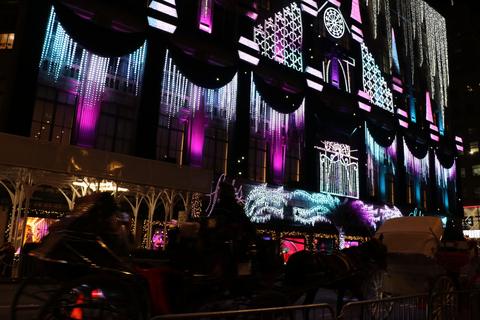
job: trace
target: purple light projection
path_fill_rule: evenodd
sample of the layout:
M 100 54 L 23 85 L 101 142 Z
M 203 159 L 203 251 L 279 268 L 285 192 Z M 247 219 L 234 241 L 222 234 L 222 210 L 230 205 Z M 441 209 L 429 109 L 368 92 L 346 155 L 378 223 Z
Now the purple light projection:
M 95 142 L 97 124 L 100 111 L 101 99 L 105 86 L 104 84 L 110 59 L 97 56 L 91 53 L 84 53 L 84 57 L 82 57 L 82 63 L 80 72 L 83 76 L 83 81 L 80 85 L 79 102 L 79 106 L 77 115 L 78 131 L 78 135 L 77 146 L 93 147 Z
M 352 18 L 361 24 L 362 22 L 360 11 L 359 2 L 358 0 L 352 0 L 351 13 L 350 17 Z
M 407 173 L 411 176 L 417 178 L 414 180 L 420 180 L 420 179 L 426 183 L 429 175 L 429 155 L 428 151 L 423 159 L 416 158 L 411 152 L 406 143 L 404 138 L 403 142 L 404 146 L 404 163 Z
M 192 94 L 195 98 L 194 100 L 198 106 L 193 106 L 195 110 L 195 113 L 191 112 L 191 123 L 190 150 L 190 165 L 196 167 L 202 167 L 203 149 L 204 144 L 205 118 L 205 112 L 204 99 L 202 93 L 203 89 L 199 87 L 195 86 L 191 86 L 193 90 Z
M 430 95 L 429 91 L 426 91 L 426 120 L 433 123 L 433 119 L 431 103 Z
M 213 15 L 213 0 L 201 0 L 200 5 L 200 6 L 199 29 L 204 31 L 208 33 L 212 33 Z

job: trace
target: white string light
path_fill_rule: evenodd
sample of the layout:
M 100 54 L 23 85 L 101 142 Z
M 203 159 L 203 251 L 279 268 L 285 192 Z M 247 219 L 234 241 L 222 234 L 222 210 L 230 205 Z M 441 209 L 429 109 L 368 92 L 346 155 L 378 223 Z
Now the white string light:
M 347 145 L 329 141 L 324 141 L 324 148 L 317 147 L 320 151 L 320 180 L 320 192 L 324 192 L 342 196 L 357 198 L 359 197 L 359 182 L 358 159 L 351 156 L 350 146 Z

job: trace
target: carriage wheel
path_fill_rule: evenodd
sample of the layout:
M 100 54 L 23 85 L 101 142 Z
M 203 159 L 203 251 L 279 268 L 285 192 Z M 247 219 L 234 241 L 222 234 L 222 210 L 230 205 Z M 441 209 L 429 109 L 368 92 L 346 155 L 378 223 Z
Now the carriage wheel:
M 454 282 L 451 277 L 445 276 L 441 276 L 435 283 L 432 289 L 431 301 L 432 313 L 432 319 L 437 320 L 450 320 L 455 318 L 456 301 L 454 291 L 456 290 Z
M 385 270 L 378 270 L 372 273 L 365 287 L 364 294 L 364 298 L 367 300 L 376 300 L 390 298 L 393 294 L 385 292 L 384 288 L 383 277 L 385 273 Z M 387 319 L 392 310 L 394 305 L 393 301 L 377 302 L 367 305 L 368 312 L 373 320 L 382 320 Z
M 23 281 L 15 292 L 10 309 L 10 319 L 15 320 L 34 319 L 36 315 L 43 306 L 60 287 L 60 283 L 55 280 L 39 276 L 39 272 L 32 274 Z
M 102 275 L 86 276 L 64 283 L 49 300 L 45 303 L 35 319 L 43 320 L 70 319 L 77 319 L 128 320 L 126 319 L 138 320 L 143 318 L 142 313 L 138 299 L 139 293 L 134 291 L 128 284 L 121 280 L 110 276 Z

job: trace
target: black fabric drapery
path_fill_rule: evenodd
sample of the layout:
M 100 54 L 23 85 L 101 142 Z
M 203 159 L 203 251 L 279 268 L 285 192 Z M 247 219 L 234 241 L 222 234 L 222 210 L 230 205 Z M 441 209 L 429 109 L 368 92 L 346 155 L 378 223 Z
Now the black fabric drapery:
M 254 73 L 253 78 L 256 88 L 260 94 L 263 100 L 272 108 L 278 112 L 286 114 L 292 113 L 299 108 L 304 98 L 304 93 L 302 92 L 297 93 L 287 92 L 281 89 L 271 85 L 264 81 L 261 77 Z
M 435 153 L 440 163 L 444 168 L 448 169 L 452 167 L 454 165 L 455 161 L 455 156 L 452 154 L 448 154 L 439 150 L 436 150 Z
M 146 39 L 146 32 L 131 33 L 116 31 L 102 27 L 88 20 L 81 17 L 59 1 L 53 1 L 56 14 L 58 20 L 69 35 L 82 47 L 96 55 L 106 57 L 120 57 L 131 53 L 143 45 Z M 138 15 L 145 18 L 145 27 L 148 25 L 146 15 L 146 9 L 133 8 L 129 11 L 133 15 Z
M 389 131 L 378 126 L 374 124 L 367 120 L 366 123 L 367 128 L 370 133 L 370 134 L 377 144 L 385 148 L 389 148 L 395 139 L 396 131 Z
M 426 156 L 429 149 L 429 145 L 425 143 L 425 144 L 420 143 L 417 141 L 412 139 L 407 136 L 404 136 L 405 142 L 410 152 L 414 157 L 418 159 L 422 159 Z
M 167 47 L 172 58 L 175 64 L 180 71 L 189 81 L 198 86 L 209 89 L 216 89 L 224 86 L 231 82 L 237 71 L 237 65 L 227 66 L 223 66 L 213 65 L 199 60 L 187 54 L 172 42 L 168 41 L 167 43 Z

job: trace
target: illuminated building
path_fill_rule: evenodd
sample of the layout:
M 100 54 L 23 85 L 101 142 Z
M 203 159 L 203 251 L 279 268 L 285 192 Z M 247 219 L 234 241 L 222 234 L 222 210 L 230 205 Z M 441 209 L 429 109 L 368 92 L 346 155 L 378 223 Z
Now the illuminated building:
M 180 211 L 192 211 L 194 194 L 211 192 L 204 187 L 222 175 L 242 186 L 248 215 L 263 227 L 273 219 L 291 226 L 313 225 L 328 222 L 322 213 L 325 207 L 347 203 L 366 211 L 369 221 L 379 222 L 392 212 L 405 215 L 415 212 L 445 216 L 460 216 L 456 156 L 461 144 L 454 136 L 448 110 L 449 70 L 445 19 L 423 0 L 378 0 L 218 1 L 198 0 L 198 7 L 185 0 L 153 0 L 143 7 L 133 0 L 116 1 L 114 10 L 106 1 L 65 1 L 40 4 L 25 0 L 10 5 L 8 13 L 19 13 L 19 26 L 1 32 L 2 39 L 10 39 L 15 30 L 13 45 L 4 45 L 0 51 L 12 64 L 11 70 L 2 69 L 0 76 L 6 83 L 0 113 L 0 132 L 28 138 L 30 144 L 64 145 L 67 155 L 77 152 L 82 155 L 109 156 L 108 166 L 88 167 L 99 158 L 91 157 L 80 167 L 72 156 L 68 167 L 53 166 L 61 154 L 49 154 L 51 166 L 32 168 L 80 177 L 110 180 L 130 190 L 142 190 L 138 195 L 148 203 L 148 233 L 151 234 L 157 201 L 165 198 L 164 224 L 180 215 L 174 199 L 181 199 L 185 205 Z M 0 164 L 18 167 L 29 166 L 15 157 L 0 156 Z M 147 176 L 135 177 L 141 169 L 158 171 L 155 182 Z M 134 213 L 140 205 L 133 205 L 134 193 L 129 193 Z M 109 15 L 102 14 L 107 8 L 113 9 Z M 138 167 L 124 165 L 138 161 Z M 36 38 L 26 30 L 35 30 Z

